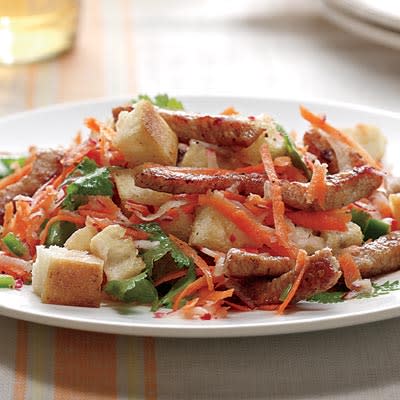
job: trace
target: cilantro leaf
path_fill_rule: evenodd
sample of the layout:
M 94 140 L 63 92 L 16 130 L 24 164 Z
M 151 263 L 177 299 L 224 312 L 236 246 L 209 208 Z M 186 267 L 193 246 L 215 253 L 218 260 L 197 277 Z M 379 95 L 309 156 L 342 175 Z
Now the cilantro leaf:
M 121 280 L 111 280 L 106 284 L 104 289 L 107 294 L 111 295 L 121 301 L 126 302 L 133 302 L 141 304 L 149 304 L 153 303 L 158 299 L 158 295 L 157 291 L 151 282 L 147 279 L 147 273 L 144 272 L 132 278 Z
M 382 284 L 372 283 L 372 287 L 373 289 L 371 293 L 361 293 L 351 298 L 356 299 L 370 298 L 388 294 L 392 291 L 400 290 L 400 284 L 399 280 L 391 282 L 387 281 Z M 313 295 L 307 301 L 320 303 L 325 304 L 332 303 L 336 303 L 345 301 L 346 292 L 342 291 L 336 291 L 334 292 L 325 292 Z
M 395 291 L 400 290 L 400 284 L 399 280 L 392 281 L 394 282 L 387 281 L 382 284 L 372 283 L 372 287 L 373 289 L 371 293 L 361 293 L 354 298 L 358 299 L 375 297 L 388 294 L 392 291 Z
M 77 209 L 81 205 L 87 203 L 87 196 L 92 195 L 113 196 L 113 184 L 111 180 L 111 175 L 109 169 L 105 167 L 99 168 L 96 163 L 92 160 L 85 158 L 62 184 L 63 186 L 67 185 L 66 193 L 67 195 L 62 204 L 62 207 L 72 211 Z
M 341 292 L 338 291 L 334 292 L 324 292 L 316 294 L 307 299 L 307 301 L 319 303 L 324 304 L 336 303 L 343 302 L 344 298 L 345 292 Z
M 172 110 L 183 110 L 184 108 L 182 102 L 181 102 L 175 98 L 170 97 L 166 94 L 159 94 L 154 97 L 154 99 L 145 94 L 140 94 L 137 99 L 133 99 L 132 102 L 135 103 L 140 100 L 146 100 L 161 108 Z
M 45 244 L 47 247 L 53 245 L 57 246 L 62 247 L 71 235 L 77 230 L 77 226 L 74 223 L 66 221 L 57 221 L 50 226 L 46 240 Z
M 26 161 L 26 157 L 3 157 L 5 158 L 0 158 L 0 179 L 5 177 L 13 173 L 15 169 L 14 166 L 17 166 L 22 167 Z
M 146 224 L 142 224 L 136 226 L 138 228 L 150 234 L 149 240 L 154 241 L 158 241 L 160 245 L 155 248 L 147 250 L 141 255 L 146 265 L 149 272 L 151 273 L 155 262 L 159 260 L 169 253 L 175 262 L 177 267 L 181 269 L 186 267 L 190 267 L 193 263 L 191 259 L 182 252 L 176 246 L 163 231 L 157 223 L 150 223 Z
M 152 311 L 156 311 L 159 307 L 164 306 L 168 308 L 172 308 L 174 297 L 179 293 L 187 287 L 188 285 L 196 280 L 196 275 L 195 270 L 193 262 L 189 267 L 186 275 L 178 280 L 174 284 L 165 296 L 164 296 L 157 302 L 153 304 Z

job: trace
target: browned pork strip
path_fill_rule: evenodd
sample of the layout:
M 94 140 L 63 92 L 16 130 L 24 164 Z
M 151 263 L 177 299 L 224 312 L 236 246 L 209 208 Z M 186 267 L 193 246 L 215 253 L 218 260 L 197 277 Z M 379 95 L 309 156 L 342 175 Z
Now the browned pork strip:
M 205 193 L 209 190 L 224 190 L 234 185 L 236 190 L 240 193 L 246 195 L 251 193 L 263 195 L 264 187 L 266 176 L 255 173 L 250 174 L 230 173 L 213 175 L 201 173 L 202 168 L 184 168 L 180 172 L 179 167 L 149 167 L 143 169 L 135 175 L 135 185 L 145 188 L 152 188 L 153 190 L 175 194 L 184 193 L 192 193 L 196 194 Z
M 289 271 L 294 267 L 295 263 L 293 260 L 287 257 L 282 257 L 272 256 L 268 254 L 256 254 L 233 248 L 228 251 L 224 264 L 224 271 L 225 275 L 235 278 L 241 278 L 263 276 L 277 277 Z
M 335 174 L 341 171 L 364 165 L 365 163 L 362 157 L 358 152 L 348 145 L 339 141 L 332 139 L 329 135 L 322 131 L 316 129 L 312 129 L 304 134 L 303 140 L 304 144 L 308 146 L 308 151 L 316 156 L 320 162 L 325 162 L 328 166 L 328 170 L 330 174 Z
M 315 294 L 326 291 L 333 287 L 337 282 L 341 275 L 338 261 L 332 254 L 330 249 L 324 249 L 317 252 L 309 258 L 309 263 L 299 287 L 292 301 L 292 303 L 307 299 Z M 271 280 L 264 278 L 235 279 L 230 278 L 225 286 L 235 289 L 235 295 L 239 297 L 243 302 L 251 307 L 267 304 L 277 304 L 281 302 L 279 298 L 284 290 L 290 285 L 293 284 L 296 277 L 295 271 L 293 269 L 288 272 L 275 279 Z
M 327 191 L 324 203 L 321 205 L 316 201 L 309 203 L 307 201 L 307 190 L 310 184 L 308 183 L 281 181 L 282 191 L 282 196 L 284 203 L 296 209 L 309 210 L 329 210 L 341 208 L 359 199 L 370 196 L 381 184 L 383 179 L 382 173 L 370 166 L 361 166 L 350 170 L 341 172 L 337 174 L 327 176 Z
M 226 146 L 248 147 L 255 142 L 260 135 L 266 133 L 266 129 L 262 122 L 255 118 L 221 115 L 215 115 L 188 113 L 180 111 L 173 111 L 162 109 L 157 109 L 160 115 L 177 135 L 180 142 L 188 143 L 190 139 L 194 139 L 217 145 Z M 127 106 L 123 107 L 118 107 L 113 109 L 113 114 L 115 121 L 121 111 L 129 111 L 133 110 L 133 106 Z
M 54 175 L 61 170 L 61 165 L 60 161 L 63 155 L 62 152 L 53 150 L 41 150 L 37 152 L 35 161 L 33 163 L 32 170 L 29 174 L 25 176 L 19 181 L 0 190 L 0 215 L 2 216 L 4 212 L 4 205 L 18 195 L 32 196 L 36 190 L 48 181 Z
M 264 195 L 264 184 L 267 179 L 265 175 L 255 173 L 243 174 L 233 172 L 213 175 L 201 173 L 201 168 L 185 168 L 181 170 L 175 167 L 148 167 L 143 169 L 135 176 L 135 183 L 141 187 L 169 193 L 205 193 L 209 190 L 224 190 L 233 186 L 239 193 L 245 195 L 252 194 Z M 362 166 L 349 171 L 345 171 L 335 175 L 327 176 L 327 184 L 328 188 L 325 203 L 321 206 L 316 201 L 307 203 L 307 191 L 310 183 L 281 181 L 283 202 L 294 208 L 305 210 L 328 210 L 340 208 L 362 198 L 367 197 L 380 186 L 382 179 L 382 174 L 370 166 Z
M 396 231 L 360 246 L 352 246 L 344 251 L 349 251 L 358 267 L 363 278 L 369 278 L 380 274 L 392 272 L 398 270 L 400 266 L 400 231 Z

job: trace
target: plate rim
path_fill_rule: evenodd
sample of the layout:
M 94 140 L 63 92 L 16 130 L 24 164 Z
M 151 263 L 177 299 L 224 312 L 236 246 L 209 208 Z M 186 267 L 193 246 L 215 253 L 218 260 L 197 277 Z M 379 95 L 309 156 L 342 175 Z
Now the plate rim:
M 185 325 L 178 327 L 172 324 L 158 325 L 156 331 L 153 325 L 149 325 L 145 322 L 137 322 L 133 324 L 118 322 L 89 320 L 71 315 L 47 315 L 43 312 L 30 313 L 26 311 L 11 309 L 0 302 L 0 315 L 53 326 L 90 331 L 139 336 L 171 337 L 178 338 L 208 338 L 266 336 L 319 331 L 375 322 L 400 316 L 400 306 L 395 305 L 387 306 L 382 310 L 362 310 L 344 315 L 335 314 L 322 319 L 289 321 L 279 324 L 264 325 L 262 320 L 258 321 L 243 322 L 238 325 L 221 324 L 221 326 L 203 324 L 199 325 Z M 344 109 L 348 111 L 359 111 L 400 121 L 400 116 L 399 112 L 358 104 L 328 99 L 285 96 L 226 96 L 176 95 L 180 99 L 190 101 L 234 102 L 236 100 L 250 100 L 256 102 L 268 101 L 273 102 L 280 102 L 293 105 L 306 104 L 322 107 L 333 107 Z M 105 104 L 112 102 L 126 102 L 133 95 L 120 95 L 60 103 L 25 111 L 14 113 L 0 118 L 0 124 L 30 117 L 35 114 L 62 110 L 68 108 Z M 357 323 L 353 322 L 356 317 Z

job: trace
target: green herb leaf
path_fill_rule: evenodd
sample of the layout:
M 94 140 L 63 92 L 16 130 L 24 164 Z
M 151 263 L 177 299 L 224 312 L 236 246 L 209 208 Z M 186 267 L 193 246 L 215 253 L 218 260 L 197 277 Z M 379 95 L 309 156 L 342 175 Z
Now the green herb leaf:
M 343 302 L 345 298 L 343 298 L 346 293 L 347 292 L 342 292 L 337 291 L 333 292 L 324 292 L 316 294 L 307 299 L 307 301 L 319 303 L 324 304 L 336 303 Z
M 147 224 L 142 224 L 135 226 L 138 228 L 150 234 L 149 240 L 154 241 L 158 241 L 160 245 L 155 248 L 147 250 L 142 253 L 142 257 L 145 263 L 150 274 L 153 268 L 155 262 L 159 260 L 163 257 L 169 252 L 175 262 L 177 267 L 181 269 L 189 267 L 193 264 L 192 260 L 179 250 L 176 246 L 162 230 L 157 223 L 149 223 Z
M 133 99 L 132 102 L 135 103 L 142 99 L 147 100 L 151 102 L 155 105 L 161 108 L 172 110 L 182 110 L 184 109 L 183 105 L 180 101 L 175 98 L 171 98 L 166 94 L 160 94 L 156 95 L 154 99 L 150 98 L 149 96 L 144 94 L 140 94 L 137 99 Z
M 9 232 L 2 240 L 3 242 L 12 253 L 19 257 L 21 257 L 27 254 L 28 250 L 27 248 L 15 234 L 11 232 Z
M 158 300 L 158 295 L 157 291 L 151 282 L 147 278 L 146 272 L 145 272 L 131 278 L 122 280 L 112 280 L 107 283 L 104 289 L 106 293 L 115 297 L 119 300 L 125 302 L 134 302 L 140 304 L 151 304 Z
M 298 169 L 302 170 L 305 174 L 308 180 L 312 179 L 311 178 L 311 172 L 304 162 L 294 143 L 285 130 L 280 124 L 275 123 L 276 130 L 282 134 L 286 148 L 288 154 L 291 160 L 293 165 Z
M 361 293 L 354 297 L 358 299 L 375 297 L 388 294 L 393 291 L 395 291 L 400 290 L 400 284 L 399 280 L 392 281 L 394 282 L 387 281 L 382 284 L 372 283 L 372 287 L 373 287 L 372 293 Z
M 361 293 L 356 295 L 351 299 L 357 299 L 370 298 L 389 294 L 390 292 L 400 290 L 400 284 L 399 280 L 391 282 L 387 281 L 382 284 L 372 283 L 372 287 L 373 289 L 371 293 Z M 307 301 L 320 303 L 324 304 L 333 303 L 343 302 L 346 292 L 342 291 L 336 291 L 334 292 L 325 292 L 314 295 L 310 297 Z
M 45 245 L 48 247 L 52 245 L 62 247 L 69 237 L 77 230 L 77 226 L 73 223 L 66 221 L 57 221 L 50 226 L 46 240 Z
M 174 284 L 165 296 L 158 302 L 153 304 L 152 311 L 156 311 L 159 307 L 164 306 L 170 308 L 172 308 L 174 298 L 191 283 L 196 280 L 196 275 L 195 270 L 193 262 L 189 267 L 186 275 L 178 280 Z
M 77 209 L 81 205 L 86 204 L 87 200 L 87 196 L 94 195 L 113 196 L 113 184 L 111 180 L 111 175 L 109 169 L 105 167 L 98 168 L 96 163 L 92 160 L 85 158 L 69 176 L 63 183 L 64 186 L 67 185 L 66 191 L 67 195 L 62 204 L 62 207 L 72 211 Z
M 6 157 L 4 158 L 0 158 L 0 178 L 3 178 L 11 174 L 15 171 L 15 166 L 17 166 L 22 167 L 26 161 L 26 157 Z

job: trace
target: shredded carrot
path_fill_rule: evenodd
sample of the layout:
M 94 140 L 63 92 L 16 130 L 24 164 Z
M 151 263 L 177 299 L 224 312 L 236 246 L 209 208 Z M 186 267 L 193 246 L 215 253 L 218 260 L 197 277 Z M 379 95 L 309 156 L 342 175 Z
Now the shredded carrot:
M 57 176 L 53 182 L 54 183 L 52 183 L 55 188 L 58 188 L 64 181 L 69 174 L 73 172 L 73 171 L 76 167 L 76 165 L 71 165 L 69 166 L 64 168 L 61 174 Z
M 170 238 L 186 256 L 192 258 L 196 266 L 198 266 L 204 275 L 206 279 L 209 290 L 213 290 L 214 288 L 212 273 L 208 265 L 196 252 L 196 251 L 185 242 L 174 236 L 174 235 L 170 234 L 169 236 Z
M 173 271 L 163 276 L 156 281 L 154 283 L 155 288 L 163 283 L 180 278 L 186 275 L 187 271 L 185 270 L 176 270 L 178 271 Z
M 236 193 L 235 193 L 228 191 L 223 191 L 223 193 L 224 197 L 230 200 L 232 200 L 237 201 L 241 203 L 245 202 L 246 198 L 247 197 Z
M 79 130 L 74 138 L 74 142 L 76 145 L 80 145 L 82 142 L 82 135 L 80 131 Z
M 312 203 L 316 200 L 318 204 L 322 207 L 324 206 L 327 192 L 328 189 L 326 179 L 327 168 L 326 164 L 321 164 L 317 159 L 313 165 L 313 173 L 306 194 L 306 199 L 308 203 Z
M 27 175 L 32 171 L 33 163 L 29 163 L 18 169 L 13 173 L 1 179 L 0 180 L 0 190 L 5 188 L 6 187 L 17 182 Z
M 380 170 L 380 166 L 363 147 L 351 138 L 336 128 L 326 122 L 325 118 L 323 118 L 313 113 L 303 106 L 300 106 L 300 112 L 303 118 L 309 122 L 314 126 L 321 129 L 330 135 L 335 139 L 351 147 L 357 151 L 365 161 L 368 164 Z
M 239 113 L 234 107 L 230 106 L 231 107 L 227 107 L 221 114 L 222 115 L 232 116 L 233 115 L 238 115 Z
M 21 278 L 25 282 L 30 280 L 31 275 L 24 267 L 24 266 L 28 267 L 29 265 L 26 261 L 16 258 L 12 256 L 9 256 L 3 253 L 0 253 L 0 274 L 7 274 L 12 276 L 15 278 Z
M 40 235 L 40 243 L 43 244 L 45 243 L 48 235 L 49 230 L 52 224 L 59 221 L 64 221 L 73 223 L 77 225 L 81 225 L 81 226 L 85 224 L 85 218 L 81 216 L 77 215 L 63 213 L 59 213 L 59 214 L 49 219 L 49 220 Z
M 9 202 L 5 204 L 5 210 L 3 222 L 3 236 L 4 236 L 13 229 L 11 225 L 13 221 L 14 209 L 14 205 L 12 201 Z
M 189 296 L 197 291 L 201 288 L 207 285 L 207 279 L 205 275 L 204 275 L 199 278 L 184 288 L 175 298 L 173 304 L 173 310 L 176 311 L 179 307 L 181 302 L 185 297 Z
M 112 219 L 117 217 L 118 213 L 120 212 L 120 208 L 114 203 L 110 197 L 106 196 L 102 196 L 98 195 L 99 196 L 90 196 L 88 203 L 79 207 L 78 212 L 82 215 L 89 215 L 98 216 L 94 214 L 99 214 L 104 215 Z
M 307 254 L 302 248 L 298 252 L 296 260 L 295 271 L 296 277 L 292 286 L 284 301 L 282 303 L 277 310 L 278 314 L 282 314 L 294 297 L 299 287 L 308 265 Z
M 339 263 L 345 280 L 346 287 L 353 291 L 354 288 L 353 283 L 358 280 L 362 280 L 361 274 L 358 267 L 350 253 L 342 253 L 338 258 Z
M 306 211 L 302 210 L 296 211 L 287 211 L 286 214 L 289 219 L 296 225 L 311 229 L 317 231 L 338 231 L 343 232 L 347 231 L 347 223 L 351 221 L 351 213 L 346 209 L 338 209 L 340 210 L 320 211 Z
M 263 174 L 266 172 L 262 163 L 259 164 L 253 165 L 245 167 L 241 167 L 234 170 L 234 172 L 239 173 L 259 173 Z
M 290 257 L 295 258 L 297 254 L 297 250 L 294 245 L 290 243 L 288 236 L 291 230 L 285 219 L 285 205 L 282 198 L 281 186 L 279 184 L 279 180 L 276 173 L 271 155 L 267 144 L 263 144 L 260 150 L 264 167 L 271 185 L 270 189 L 271 195 L 273 215 L 274 222 L 277 235 L 280 239 L 281 243 L 287 248 Z
M 230 220 L 242 231 L 259 246 L 267 245 L 275 255 L 288 255 L 289 251 L 286 247 L 279 244 L 276 232 L 272 229 L 259 223 L 250 213 L 245 207 L 242 207 L 225 198 L 220 192 L 216 192 L 199 196 L 199 205 L 206 205 L 215 209 L 224 216 Z
M 240 311 L 244 312 L 247 311 L 251 311 L 251 308 L 247 306 L 238 304 L 233 302 L 231 302 L 225 299 L 224 302 L 227 305 L 234 311 Z
M 95 118 L 91 117 L 90 117 L 85 119 L 85 125 L 91 130 L 97 133 L 100 132 L 100 125 L 98 121 Z

